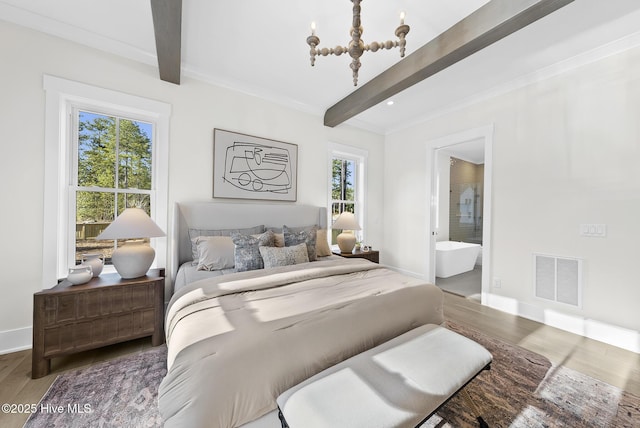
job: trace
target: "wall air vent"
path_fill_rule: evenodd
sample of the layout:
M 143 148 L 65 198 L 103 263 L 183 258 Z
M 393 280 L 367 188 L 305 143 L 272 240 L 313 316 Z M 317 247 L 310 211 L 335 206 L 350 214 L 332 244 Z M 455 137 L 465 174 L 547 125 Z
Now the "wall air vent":
M 534 254 L 534 277 L 535 297 L 571 305 L 581 307 L 582 291 L 582 259 L 553 256 L 538 254 Z

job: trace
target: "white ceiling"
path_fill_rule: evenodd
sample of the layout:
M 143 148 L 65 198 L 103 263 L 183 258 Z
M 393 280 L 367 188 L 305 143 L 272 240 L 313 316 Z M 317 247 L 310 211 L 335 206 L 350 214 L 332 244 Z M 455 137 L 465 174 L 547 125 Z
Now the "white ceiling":
M 309 48 L 305 41 L 310 32 L 310 22 L 315 21 L 322 48 L 348 44 L 352 3 L 347 0 L 247 0 L 235 1 L 183 0 L 182 65 L 183 84 L 189 84 L 183 77 L 193 77 L 265 98 L 295 108 L 321 115 L 330 107 L 353 91 L 348 55 L 318 58 L 313 69 L 309 62 Z M 640 0 L 576 0 L 564 8 L 393 97 L 394 105 L 379 104 L 347 122 L 379 133 L 388 133 L 421 121 L 447 110 L 555 70 L 569 59 L 592 58 L 595 52 L 607 52 L 639 43 L 640 19 Z M 145 63 L 157 66 L 150 0 L 0 0 L 0 18 Z M 488 0 L 419 0 L 373 1 L 362 1 L 363 40 L 367 43 L 392 39 L 399 22 L 399 12 L 404 9 L 411 30 L 407 37 L 407 55 L 414 51 L 486 2 Z M 358 83 L 363 84 L 400 60 L 398 49 L 364 53 Z

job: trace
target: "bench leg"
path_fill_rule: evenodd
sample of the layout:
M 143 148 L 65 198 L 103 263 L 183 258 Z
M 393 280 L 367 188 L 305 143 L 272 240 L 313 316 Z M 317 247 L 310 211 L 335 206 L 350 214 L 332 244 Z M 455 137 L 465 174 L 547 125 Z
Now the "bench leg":
M 489 426 L 484 419 L 480 415 L 481 413 L 473 400 L 467 391 L 464 388 L 461 392 L 463 398 L 472 410 L 472 412 L 476 418 L 479 424 L 479 428 L 489 428 Z
M 281 428 L 289 428 L 289 427 L 279 407 L 278 410 L 278 417 L 280 420 L 281 424 Z

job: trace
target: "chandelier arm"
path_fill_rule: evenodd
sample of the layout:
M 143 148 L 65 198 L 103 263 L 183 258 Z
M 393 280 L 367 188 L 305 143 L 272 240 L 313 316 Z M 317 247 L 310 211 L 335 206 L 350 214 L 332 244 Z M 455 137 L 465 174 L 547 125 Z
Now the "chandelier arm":
M 307 37 L 307 44 L 309 44 L 310 48 L 310 56 L 311 66 L 315 66 L 315 59 L 319 52 L 316 48 L 320 41 L 320 39 L 316 36 L 312 34 L 311 36 Z
M 348 51 L 347 47 L 339 46 L 339 45 L 334 48 L 319 48 L 315 49 L 315 55 L 319 55 L 323 56 L 334 55 L 339 56 L 344 53 Z
M 351 61 L 350 68 L 351 68 L 353 72 L 352 73 L 354 86 L 357 86 L 358 74 L 359 69 L 361 65 L 361 63 L 358 58 L 353 58 L 352 63 Z
M 406 41 L 403 36 L 398 43 L 397 41 L 397 44 L 400 48 L 400 56 L 402 59 L 405 55 Z
M 405 39 L 411 28 L 407 25 L 403 24 L 404 25 L 400 25 L 395 31 L 395 34 L 399 39 L 398 45 L 400 46 L 400 56 L 403 58 L 405 55 L 406 39 Z

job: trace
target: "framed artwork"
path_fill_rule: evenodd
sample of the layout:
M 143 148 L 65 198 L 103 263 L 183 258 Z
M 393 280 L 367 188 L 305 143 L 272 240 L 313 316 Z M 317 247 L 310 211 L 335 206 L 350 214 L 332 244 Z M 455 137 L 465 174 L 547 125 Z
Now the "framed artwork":
M 214 128 L 213 198 L 220 198 L 287 201 L 297 201 L 297 145 Z

